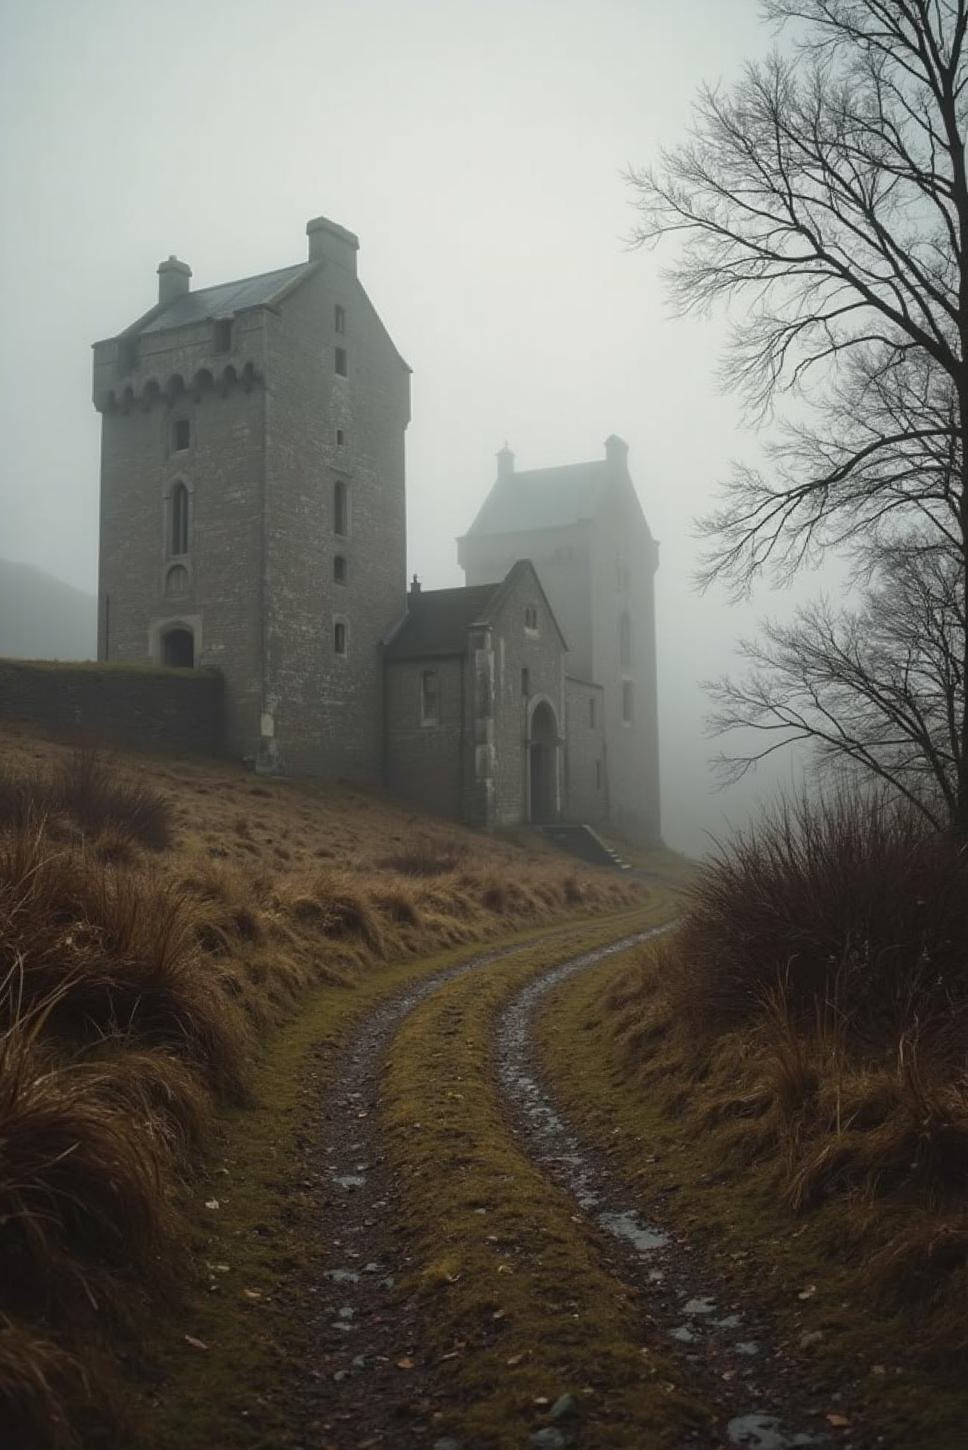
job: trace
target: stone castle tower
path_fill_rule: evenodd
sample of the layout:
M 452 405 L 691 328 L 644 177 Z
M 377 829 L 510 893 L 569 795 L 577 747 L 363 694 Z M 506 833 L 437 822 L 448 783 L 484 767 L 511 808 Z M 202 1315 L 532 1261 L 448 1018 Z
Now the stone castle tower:
M 173 257 L 159 266 L 158 303 L 122 333 L 94 347 L 94 403 L 102 416 L 99 659 L 219 668 L 225 678 L 227 750 L 266 768 L 379 782 L 384 767 L 382 637 L 404 614 L 406 597 L 404 437 L 409 418 L 409 373 L 357 277 L 357 237 L 323 217 L 308 223 L 308 261 L 237 282 L 191 291 L 189 266 Z
M 574 719 L 575 711 L 595 713 L 595 706 L 578 687 L 593 684 L 600 687 L 607 799 L 602 814 L 629 838 L 655 844 L 660 835 L 654 580 L 659 549 L 649 529 L 627 467 L 628 446 L 614 434 L 606 440 L 604 460 L 529 471 L 515 471 L 513 454 L 505 447 L 498 455 L 497 478 L 467 534 L 458 541 L 459 559 L 470 587 L 503 577 L 517 559 L 531 559 L 567 643 L 568 715 L 564 727 L 566 773 L 571 743 L 588 721 Z M 565 780 L 565 796 L 576 816 L 577 781 Z M 591 807 L 582 802 L 577 818 L 596 819 Z

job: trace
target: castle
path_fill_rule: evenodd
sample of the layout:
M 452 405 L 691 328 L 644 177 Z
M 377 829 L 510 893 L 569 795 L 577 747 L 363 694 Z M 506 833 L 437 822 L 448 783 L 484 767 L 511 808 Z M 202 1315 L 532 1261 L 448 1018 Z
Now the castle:
M 309 222 L 307 261 L 242 281 L 191 291 L 191 268 L 173 256 L 159 265 L 158 303 L 123 332 L 94 346 L 94 402 L 102 417 L 98 651 L 100 660 L 218 669 L 225 681 L 225 748 L 262 770 L 348 779 L 384 787 L 432 811 L 482 826 L 561 820 L 611 824 L 634 839 L 658 840 L 659 815 L 653 579 L 659 556 L 629 477 L 626 444 L 610 436 L 602 461 L 522 472 L 503 448 L 493 488 L 458 546 L 466 587 L 431 591 L 406 585 L 404 435 L 409 421 L 409 371 L 357 277 L 357 237 L 323 217 Z

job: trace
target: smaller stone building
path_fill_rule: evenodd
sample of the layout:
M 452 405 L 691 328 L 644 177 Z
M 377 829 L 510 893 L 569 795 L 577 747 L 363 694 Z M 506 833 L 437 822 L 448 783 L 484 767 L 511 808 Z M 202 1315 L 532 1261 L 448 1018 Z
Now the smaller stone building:
M 385 648 L 387 785 L 391 791 L 432 811 L 484 827 L 556 820 L 566 813 L 568 793 L 574 789 L 589 807 L 583 818 L 601 818 L 605 798 L 601 711 L 588 706 L 598 688 L 565 678 L 567 646 L 531 562 L 517 561 L 501 583 L 423 592 L 415 581 L 410 592 L 406 617 Z M 570 704 L 576 717 L 576 732 L 565 752 L 565 717 Z

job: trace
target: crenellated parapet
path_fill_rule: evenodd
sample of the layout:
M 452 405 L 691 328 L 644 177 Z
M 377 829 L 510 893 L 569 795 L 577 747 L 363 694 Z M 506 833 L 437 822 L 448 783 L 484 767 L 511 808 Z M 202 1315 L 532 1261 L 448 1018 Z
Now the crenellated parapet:
M 137 408 L 146 411 L 157 405 L 171 406 L 188 396 L 194 403 L 203 403 L 207 397 L 223 397 L 238 389 L 248 392 L 264 384 L 264 372 L 251 360 L 222 362 L 216 366 L 203 366 L 192 372 L 149 373 L 142 377 L 136 371 L 119 377 L 116 370 L 113 378 L 99 378 L 96 366 L 93 397 L 95 408 L 101 413 L 127 413 Z

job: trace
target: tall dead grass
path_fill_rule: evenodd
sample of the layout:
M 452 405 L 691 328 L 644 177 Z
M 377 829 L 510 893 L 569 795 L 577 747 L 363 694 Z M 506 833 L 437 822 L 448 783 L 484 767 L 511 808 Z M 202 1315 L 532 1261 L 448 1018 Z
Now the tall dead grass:
M 908 1304 L 947 1305 L 939 1320 L 947 1345 L 968 1346 L 968 1327 L 949 1311 L 968 1283 L 968 859 L 950 838 L 930 831 L 916 813 L 884 796 L 841 794 L 828 801 L 787 803 L 717 855 L 686 888 L 686 909 L 678 936 L 613 990 L 606 1004 L 624 1044 L 629 1069 L 643 1074 L 678 1116 L 713 1137 L 714 1150 L 740 1171 L 753 1163 L 768 1170 L 774 1190 L 794 1213 L 842 1203 L 871 1225 L 865 1270 L 867 1289 L 888 1301 L 901 1284 Z

